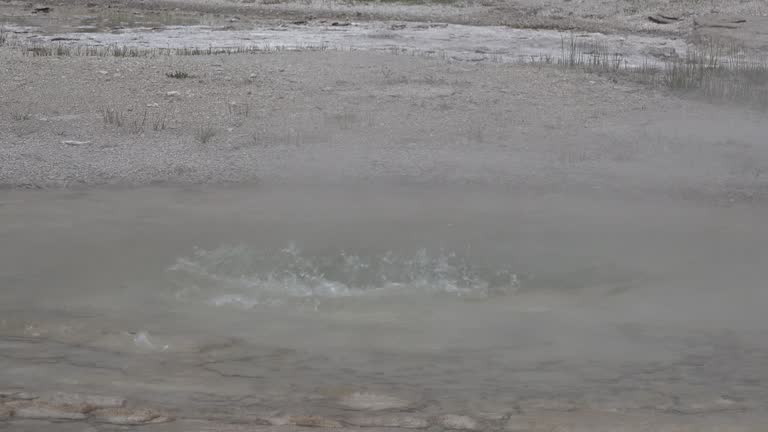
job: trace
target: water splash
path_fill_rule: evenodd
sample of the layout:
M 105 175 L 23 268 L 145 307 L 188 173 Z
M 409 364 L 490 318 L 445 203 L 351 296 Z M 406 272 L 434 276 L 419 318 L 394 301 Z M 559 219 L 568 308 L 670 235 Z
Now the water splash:
M 344 298 L 367 298 L 400 295 L 448 295 L 458 297 L 486 298 L 490 296 L 512 293 L 519 287 L 517 275 L 508 269 L 489 270 L 474 266 L 465 258 L 453 252 L 441 252 L 433 254 L 424 249 L 410 255 L 397 255 L 391 252 L 371 256 L 352 254 L 342 251 L 312 255 L 305 253 L 294 243 L 281 250 L 272 252 L 258 251 L 244 245 L 220 247 L 212 250 L 196 249 L 192 256 L 179 258 L 175 264 L 168 268 L 168 274 L 177 288 L 174 294 L 178 299 L 203 301 L 216 306 L 235 306 L 251 308 L 261 305 L 273 306 L 291 304 L 318 308 L 321 302 Z

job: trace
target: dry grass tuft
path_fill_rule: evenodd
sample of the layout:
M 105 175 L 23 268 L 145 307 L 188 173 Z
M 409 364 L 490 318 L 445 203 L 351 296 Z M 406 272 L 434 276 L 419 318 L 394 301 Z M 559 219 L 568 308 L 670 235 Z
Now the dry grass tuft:
M 195 137 L 198 142 L 205 144 L 209 142 L 217 133 L 216 129 L 210 125 L 204 125 L 206 126 L 201 126 L 195 130 Z
M 167 78 L 179 79 L 183 79 L 192 78 L 192 76 L 186 72 L 182 71 L 175 71 L 170 73 L 166 73 Z
M 30 119 L 31 117 L 31 112 L 27 111 L 19 111 L 11 113 L 11 118 L 16 121 L 25 121 Z
M 165 112 L 157 115 L 151 117 L 146 109 L 142 113 L 134 117 L 126 115 L 124 111 L 114 108 L 107 107 L 102 110 L 102 118 L 105 124 L 113 127 L 119 130 L 123 130 L 131 134 L 142 135 L 146 130 L 148 125 L 155 131 L 161 131 L 166 129 L 168 121 Z
M 328 49 L 328 45 L 306 45 L 291 47 L 267 44 L 263 45 L 243 46 L 228 48 L 216 48 L 212 47 L 204 48 L 144 48 L 114 45 L 105 46 L 70 45 L 62 44 L 28 44 L 20 45 L 25 55 L 34 56 L 81 56 L 104 57 L 142 57 L 216 55 L 245 54 L 252 54 L 301 50 L 306 51 L 323 51 Z M 183 76 L 168 76 L 174 78 L 191 78 L 192 76 L 182 72 Z
M 712 102 L 725 102 L 744 105 L 761 110 L 768 110 L 768 60 L 754 55 L 739 47 L 725 45 L 715 42 L 690 46 L 685 57 L 669 59 L 658 66 L 647 63 L 640 66 L 629 65 L 621 54 L 609 52 L 606 47 L 594 42 L 579 42 L 572 36 L 569 40 L 563 38 L 560 57 L 543 56 L 530 58 L 521 62 L 527 64 L 554 66 L 566 70 L 577 70 L 591 73 L 608 74 L 655 87 L 665 88 L 678 93 L 706 99 Z

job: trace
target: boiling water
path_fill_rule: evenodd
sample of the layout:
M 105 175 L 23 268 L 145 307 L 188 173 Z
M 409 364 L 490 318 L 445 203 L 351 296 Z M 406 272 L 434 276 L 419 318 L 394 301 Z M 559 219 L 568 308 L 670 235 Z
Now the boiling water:
M 76 192 L 4 191 L 0 197 L 0 317 L 2 381 L 30 388 L 74 385 L 187 407 L 211 407 L 213 395 L 264 397 L 263 407 L 314 406 L 317 396 L 339 388 L 372 388 L 448 405 L 492 398 L 499 401 L 541 397 L 639 404 L 684 396 L 725 395 L 765 405 L 768 352 L 765 281 L 766 209 L 759 207 L 723 207 L 646 197 L 625 198 L 594 194 L 565 196 L 458 187 L 329 187 L 252 186 L 233 188 L 157 188 Z

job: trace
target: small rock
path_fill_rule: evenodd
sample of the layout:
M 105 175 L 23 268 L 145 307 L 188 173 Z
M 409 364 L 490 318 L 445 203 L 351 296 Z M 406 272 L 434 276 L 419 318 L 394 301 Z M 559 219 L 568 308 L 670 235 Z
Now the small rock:
M 430 424 L 426 419 L 414 416 L 406 415 L 386 415 L 382 416 L 360 417 L 354 417 L 350 419 L 346 419 L 345 422 L 353 426 L 362 427 L 389 427 L 394 428 L 417 429 L 427 428 Z
M 349 26 L 352 24 L 349 22 L 335 22 L 331 23 L 331 26 Z
M 68 140 L 64 140 L 66 141 L 62 141 L 62 144 L 70 146 L 76 146 L 87 145 L 91 143 L 91 141 L 82 141 Z
M 108 408 L 121 407 L 125 404 L 126 400 L 123 398 L 111 396 L 95 395 L 72 393 L 57 392 L 50 395 L 45 395 L 40 398 L 41 401 L 56 405 L 82 405 L 89 406 L 93 408 Z
M 258 77 L 258 75 L 254 73 L 250 74 L 249 77 L 250 79 L 254 79 Z
M 396 410 L 410 408 L 413 404 L 411 401 L 392 396 L 365 392 L 355 392 L 344 396 L 339 399 L 339 404 L 349 409 L 356 410 L 370 410 L 374 411 L 383 410 Z
M 13 409 L 15 417 L 34 419 L 54 419 L 77 420 L 86 419 L 86 413 L 93 408 L 86 405 L 53 404 L 41 401 L 11 401 L 5 405 Z
M 344 426 L 341 423 L 335 420 L 329 418 L 318 416 L 292 416 L 288 418 L 288 424 L 298 426 L 308 427 L 329 428 L 340 428 Z
M 107 75 L 108 73 L 109 72 L 105 70 L 101 70 L 97 72 L 102 75 Z
M 390 30 L 402 30 L 406 28 L 406 24 L 394 24 L 390 26 Z
M 161 106 L 157 103 L 151 103 L 146 105 L 149 108 L 158 108 Z
M 52 9 L 52 8 L 44 6 L 33 7 L 33 13 L 49 13 Z
M 164 94 L 168 97 L 179 97 L 181 96 L 180 92 L 176 91 L 169 91 Z
M 478 422 L 471 417 L 459 415 L 448 414 L 437 417 L 436 422 L 446 429 L 453 430 L 466 430 L 471 431 L 478 430 L 479 428 Z
M 292 24 L 297 25 L 304 25 L 308 24 L 308 21 L 306 20 L 300 20 L 296 21 L 293 21 Z
M 128 408 L 105 408 L 96 410 L 91 413 L 95 420 L 106 423 L 118 425 L 139 425 L 153 423 L 162 423 L 172 421 L 172 417 L 159 411 L 147 408 L 140 408 L 136 409 Z

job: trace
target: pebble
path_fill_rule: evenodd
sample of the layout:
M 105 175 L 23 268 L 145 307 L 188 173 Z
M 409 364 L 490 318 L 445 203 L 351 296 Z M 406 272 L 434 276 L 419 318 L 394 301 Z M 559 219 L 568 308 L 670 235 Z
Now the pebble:
M 339 400 L 339 404 L 349 409 L 356 410 L 369 410 L 373 411 L 384 410 L 396 410 L 410 408 L 413 404 L 411 401 L 392 396 L 380 394 L 364 392 L 356 392 L 343 396 Z
M 169 91 L 164 94 L 168 97 L 179 97 L 181 96 L 180 92 L 176 91 Z
M 436 422 L 446 429 L 453 430 L 465 430 L 472 431 L 479 430 L 479 426 L 477 421 L 471 417 L 451 414 L 448 414 L 437 417 Z
M 13 409 L 15 417 L 34 419 L 49 419 L 72 420 L 79 420 L 87 418 L 86 414 L 91 408 L 86 405 L 53 404 L 41 401 L 12 401 L 5 405 Z
M 62 144 L 70 146 L 76 146 L 87 145 L 91 143 L 91 141 L 82 141 L 68 140 L 64 140 L 66 141 L 62 141 Z

